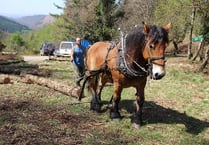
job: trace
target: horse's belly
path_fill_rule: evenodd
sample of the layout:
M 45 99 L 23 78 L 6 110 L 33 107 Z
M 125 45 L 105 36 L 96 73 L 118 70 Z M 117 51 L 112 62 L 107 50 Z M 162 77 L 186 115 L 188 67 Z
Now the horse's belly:
M 139 87 L 140 85 L 145 86 L 143 85 L 142 84 L 146 83 L 147 79 L 147 77 L 143 77 L 129 78 L 125 76 L 118 70 L 114 70 L 112 71 L 111 72 L 113 81 L 119 85 L 123 88 L 134 87 Z

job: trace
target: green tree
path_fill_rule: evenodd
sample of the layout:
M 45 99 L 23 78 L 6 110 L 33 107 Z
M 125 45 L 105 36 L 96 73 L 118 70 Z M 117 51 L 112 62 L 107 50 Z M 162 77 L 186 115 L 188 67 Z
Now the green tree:
M 17 53 L 22 45 L 23 47 L 25 43 L 23 39 L 20 34 L 21 33 L 16 32 L 16 33 L 11 34 L 10 39 L 10 45 L 11 49 L 15 50 Z
M 199 15 L 200 13 L 201 21 L 201 25 L 202 23 L 201 27 L 200 34 L 205 35 L 203 36 L 209 35 L 209 10 L 208 12 L 209 8 L 209 0 L 201 0 L 203 1 L 198 1 L 200 2 L 200 6 L 198 10 Z
M 175 55 L 178 51 L 179 50 L 178 45 L 180 43 L 183 41 L 186 35 L 188 28 L 191 24 L 191 18 L 190 20 L 191 10 L 191 0 L 183 0 L 185 1 L 179 0 L 160 0 L 162 1 L 158 1 L 156 8 L 155 6 L 154 17 L 154 21 L 156 24 L 163 25 L 168 22 L 172 22 L 172 28 L 169 33 L 170 37 L 170 39 L 173 43 L 175 50 L 174 48 L 174 53 Z
M 116 0 L 100 0 L 100 1 L 95 10 L 96 12 L 95 22 L 93 26 L 95 33 L 95 38 L 94 38 L 97 42 L 98 40 L 102 41 L 105 40 L 110 40 L 116 35 L 117 31 L 117 29 L 115 29 L 115 24 L 119 17 L 123 17 L 124 13 L 125 12 L 121 11 L 115 1 Z
M 208 39 L 209 35 L 209 10 L 208 12 L 209 6 L 209 0 L 200 0 L 199 2 L 199 6 L 197 11 L 200 16 L 201 20 L 200 34 L 203 35 L 203 42 L 205 42 L 205 40 L 208 44 L 209 40 L 209 37 Z M 205 52 L 203 63 L 200 65 L 199 70 L 199 71 L 203 71 L 207 64 L 208 64 L 209 58 L 209 48 L 208 46 Z M 204 47 L 203 45 L 202 47 Z M 205 46 L 205 43 L 204 44 Z
M 80 37 L 89 39 L 93 41 L 96 41 L 109 40 L 115 35 L 116 29 L 114 28 L 115 24 L 116 21 L 118 17 L 122 16 L 122 12 L 119 11 L 118 6 L 115 1 L 116 0 L 93 0 L 95 1 L 87 0 L 73 0 L 69 1 L 66 1 L 66 6 L 64 9 L 64 14 L 59 17 L 63 20 L 61 21 L 60 19 L 58 25 L 65 29 L 65 36 L 69 38 L 74 38 L 79 36 Z
M 85 37 L 89 35 L 92 35 L 90 30 L 94 22 L 95 12 L 94 13 L 95 8 L 99 1 L 100 0 L 93 0 L 95 1 L 87 0 L 66 0 L 65 2 L 65 6 L 63 9 L 64 13 L 62 15 L 58 16 L 58 20 L 56 23 L 57 26 L 61 29 L 63 36 L 67 39 L 78 37 Z

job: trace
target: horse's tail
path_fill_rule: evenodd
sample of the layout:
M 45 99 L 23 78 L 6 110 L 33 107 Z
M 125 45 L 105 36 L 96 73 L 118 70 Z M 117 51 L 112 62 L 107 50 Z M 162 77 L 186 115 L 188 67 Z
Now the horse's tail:
M 94 79 L 95 77 L 95 83 L 94 81 L 95 86 L 99 86 L 98 85 L 99 74 L 104 70 L 99 69 L 101 70 L 87 71 L 86 72 L 83 78 L 84 79 L 81 89 L 80 94 L 78 98 L 78 99 L 80 102 L 83 95 L 84 89 L 87 81 L 89 81 L 89 79 L 93 77 Z
M 89 78 L 89 77 L 85 75 L 84 77 L 84 81 L 82 85 L 81 90 L 79 95 L 78 100 L 81 101 L 81 97 L 82 98 L 85 86 L 86 83 Z

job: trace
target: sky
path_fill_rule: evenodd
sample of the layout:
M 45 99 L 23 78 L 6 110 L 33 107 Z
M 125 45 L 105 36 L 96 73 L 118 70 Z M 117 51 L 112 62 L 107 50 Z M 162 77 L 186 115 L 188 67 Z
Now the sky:
M 57 5 L 64 7 L 64 0 L 0 0 L 0 15 L 14 17 L 29 16 L 42 14 L 47 15 L 50 13 L 54 14 L 58 14 L 62 13 L 62 10 L 58 9 L 54 6 L 54 2 Z

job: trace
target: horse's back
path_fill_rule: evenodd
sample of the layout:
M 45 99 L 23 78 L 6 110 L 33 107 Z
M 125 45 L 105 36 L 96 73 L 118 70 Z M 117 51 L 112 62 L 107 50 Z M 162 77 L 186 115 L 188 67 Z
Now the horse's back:
M 110 45 L 110 43 L 108 42 L 97 42 L 93 44 L 89 49 L 87 53 L 86 60 L 86 66 L 88 70 L 98 70 L 102 68 L 104 64 L 107 53 L 108 50 L 107 50 Z

